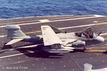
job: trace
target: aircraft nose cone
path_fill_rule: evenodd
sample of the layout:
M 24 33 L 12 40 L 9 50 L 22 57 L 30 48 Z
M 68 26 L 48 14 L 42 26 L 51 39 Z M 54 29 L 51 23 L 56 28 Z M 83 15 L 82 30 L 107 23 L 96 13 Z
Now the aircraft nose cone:
M 104 42 L 104 38 L 100 36 L 98 36 L 94 39 L 101 42 Z

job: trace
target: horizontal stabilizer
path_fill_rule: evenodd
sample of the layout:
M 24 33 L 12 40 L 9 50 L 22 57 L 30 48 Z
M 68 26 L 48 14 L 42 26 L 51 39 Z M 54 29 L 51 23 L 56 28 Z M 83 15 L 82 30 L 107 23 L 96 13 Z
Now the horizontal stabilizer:
M 11 45 L 20 41 L 24 39 L 14 39 L 10 41 L 6 44 L 4 45 Z

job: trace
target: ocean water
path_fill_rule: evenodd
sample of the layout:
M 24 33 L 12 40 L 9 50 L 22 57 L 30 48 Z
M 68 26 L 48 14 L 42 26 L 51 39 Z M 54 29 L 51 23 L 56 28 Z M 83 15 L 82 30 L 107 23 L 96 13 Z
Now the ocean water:
M 95 14 L 102 15 L 107 15 L 107 0 L 0 0 L 0 18 L 11 18 L 18 17 L 33 16 L 40 16 L 55 15 L 91 15 Z

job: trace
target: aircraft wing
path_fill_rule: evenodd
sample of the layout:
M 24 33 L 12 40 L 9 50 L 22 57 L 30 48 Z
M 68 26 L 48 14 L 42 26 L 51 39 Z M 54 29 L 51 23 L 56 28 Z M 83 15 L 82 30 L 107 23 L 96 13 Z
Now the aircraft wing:
M 69 32 L 71 33 L 66 33 L 66 34 L 68 38 L 67 42 L 68 41 L 70 42 L 74 42 L 80 39 L 75 35 L 75 32 Z
M 4 45 L 11 45 L 20 41 L 24 39 L 14 39 L 10 41 L 6 44 Z
M 62 44 L 62 42 L 58 36 L 56 34 L 51 27 L 47 25 L 43 25 L 42 27 L 41 25 L 41 29 L 43 38 L 44 46 L 47 46 L 55 44 Z

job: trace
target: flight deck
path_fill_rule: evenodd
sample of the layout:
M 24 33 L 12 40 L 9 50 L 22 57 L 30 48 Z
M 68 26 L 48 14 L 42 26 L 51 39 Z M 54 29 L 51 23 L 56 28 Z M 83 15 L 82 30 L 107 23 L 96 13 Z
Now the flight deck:
M 0 48 L 6 48 L 8 47 L 3 47 L 5 43 L 9 41 L 10 40 L 6 38 L 6 32 L 4 29 L 5 25 L 9 25 L 14 24 L 20 25 L 21 28 L 24 33 L 28 35 L 35 36 L 41 34 L 40 26 L 45 24 L 48 25 L 54 26 L 58 28 L 63 31 L 70 32 L 79 32 L 84 30 L 88 27 L 92 27 L 94 31 L 98 33 L 101 32 L 102 32 L 102 36 L 105 38 L 105 42 L 103 43 L 99 43 L 97 44 L 93 42 L 87 42 L 88 45 L 84 46 L 90 50 L 85 52 L 79 51 L 72 52 L 65 54 L 51 54 L 41 51 L 39 51 L 40 47 L 36 48 L 37 47 L 26 49 L 15 49 L 14 47 L 22 47 L 25 45 L 30 45 L 33 43 L 27 43 L 29 42 L 23 43 L 25 42 L 20 42 L 14 45 L 12 45 L 13 47 L 8 49 L 0 50 L 0 71 L 83 71 L 84 67 L 82 66 L 86 63 L 88 63 L 92 64 L 94 69 L 98 68 L 102 68 L 107 67 L 107 39 L 106 41 L 107 35 L 107 17 L 105 16 L 45 16 L 41 17 L 37 16 L 39 17 L 31 17 L 21 18 L 5 19 L 1 19 L 0 22 Z M 92 52 L 91 49 L 94 49 Z M 75 47 L 78 48 L 79 50 L 79 47 Z M 99 50 L 96 50 L 97 49 Z

